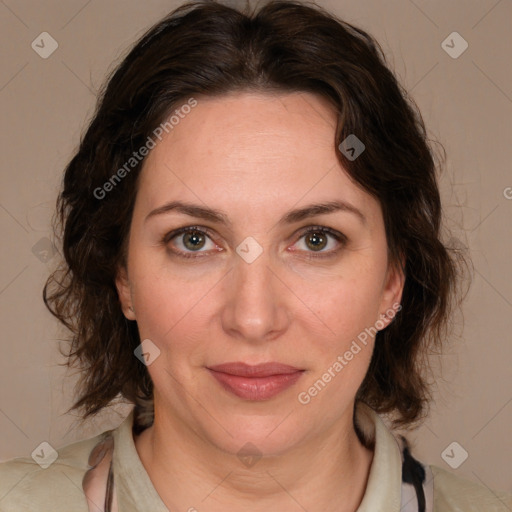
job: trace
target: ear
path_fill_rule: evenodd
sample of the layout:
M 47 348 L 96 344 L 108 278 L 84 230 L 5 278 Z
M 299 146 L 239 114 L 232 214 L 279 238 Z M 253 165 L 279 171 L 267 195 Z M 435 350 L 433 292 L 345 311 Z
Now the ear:
M 380 331 L 390 324 L 396 314 L 402 309 L 401 302 L 402 295 L 405 282 L 405 258 L 403 256 L 399 262 L 389 263 L 386 275 L 384 288 L 382 294 L 380 313 L 380 317 L 378 321 Z
M 136 318 L 132 303 L 131 294 L 131 289 L 127 273 L 126 267 L 123 266 L 118 268 L 118 273 L 117 271 L 115 282 L 121 306 L 125 317 L 129 320 L 136 320 Z

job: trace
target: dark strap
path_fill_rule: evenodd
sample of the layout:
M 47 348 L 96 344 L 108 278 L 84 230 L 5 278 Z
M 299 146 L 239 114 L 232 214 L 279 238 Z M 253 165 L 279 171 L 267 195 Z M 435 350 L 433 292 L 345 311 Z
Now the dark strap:
M 401 512 L 433 512 L 433 476 L 429 466 L 423 464 L 417 460 L 411 455 L 409 446 L 405 437 L 399 436 L 399 444 L 401 452 L 402 464 Z
M 113 472 L 113 457 L 110 462 L 108 476 L 106 486 L 105 500 L 104 507 L 104 512 L 113 512 L 112 508 L 113 498 L 114 487 Z

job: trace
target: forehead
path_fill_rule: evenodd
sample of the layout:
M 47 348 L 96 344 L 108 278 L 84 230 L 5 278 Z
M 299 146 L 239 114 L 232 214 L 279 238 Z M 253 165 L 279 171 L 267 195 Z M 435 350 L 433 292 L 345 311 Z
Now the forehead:
M 168 156 L 195 161 L 214 158 L 235 165 L 237 161 L 257 158 L 262 161 L 275 160 L 279 156 L 288 161 L 304 157 L 313 147 L 334 154 L 334 134 L 336 118 L 334 112 L 323 98 L 309 93 L 295 93 L 281 94 L 239 92 L 216 97 L 201 97 L 197 99 L 197 105 L 179 119 L 174 115 L 175 125 L 163 135 L 163 139 L 151 153 L 146 162 L 160 156 Z M 286 154 L 280 154 L 284 149 L 288 150 Z
M 296 204 L 304 195 L 306 201 L 319 197 L 331 199 L 342 194 L 343 198 L 360 204 L 368 201 L 367 194 L 351 180 L 341 166 L 337 157 L 335 140 L 336 114 L 326 99 L 310 93 L 301 92 L 282 94 L 240 92 L 216 97 L 197 97 L 197 105 L 181 116 L 178 121 L 147 156 L 142 172 L 139 190 L 150 208 L 170 199 L 186 197 L 203 199 L 209 203 L 218 201 L 223 209 L 227 198 L 265 208 L 275 199 Z

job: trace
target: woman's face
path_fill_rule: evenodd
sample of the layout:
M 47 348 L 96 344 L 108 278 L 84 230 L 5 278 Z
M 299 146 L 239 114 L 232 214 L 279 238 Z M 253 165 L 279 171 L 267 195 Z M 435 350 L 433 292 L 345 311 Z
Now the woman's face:
M 335 115 L 325 100 L 309 93 L 271 94 L 239 93 L 215 98 L 198 99 L 197 105 L 181 118 L 148 155 L 141 173 L 129 238 L 127 273 L 122 269 L 116 281 L 125 316 L 137 321 L 141 340 L 152 340 L 144 349 L 149 352 L 148 369 L 154 383 L 156 416 L 186 427 L 217 447 L 235 454 L 249 441 L 264 453 L 279 453 L 350 422 L 354 397 L 366 373 L 371 356 L 375 330 L 390 322 L 380 316 L 399 302 L 404 278 L 389 265 L 384 224 L 379 202 L 352 182 L 338 161 L 334 143 Z M 209 368 L 234 361 L 252 365 L 275 362 L 302 370 L 279 377 L 230 377 Z M 339 202 L 330 212 L 310 209 L 312 205 Z M 174 235 L 175 230 L 192 227 L 196 229 Z M 183 207 L 164 207 L 179 202 Z

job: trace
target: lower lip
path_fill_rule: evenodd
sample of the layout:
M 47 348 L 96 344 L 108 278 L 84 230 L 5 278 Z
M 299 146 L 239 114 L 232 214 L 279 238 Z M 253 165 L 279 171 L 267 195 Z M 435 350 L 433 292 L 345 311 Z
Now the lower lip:
M 266 377 L 246 377 L 238 376 L 210 370 L 209 371 L 226 390 L 243 399 L 256 401 L 267 400 L 275 396 L 293 385 L 301 376 L 304 371 L 299 371 L 289 374 L 274 375 Z

